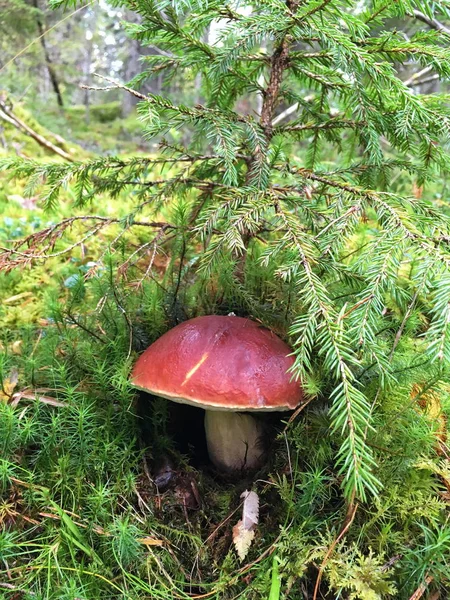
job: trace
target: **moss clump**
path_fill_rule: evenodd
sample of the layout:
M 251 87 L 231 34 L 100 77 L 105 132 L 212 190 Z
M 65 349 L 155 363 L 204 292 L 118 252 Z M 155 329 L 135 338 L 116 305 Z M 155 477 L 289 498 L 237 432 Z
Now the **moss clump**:
M 102 104 L 89 106 L 89 115 L 92 120 L 99 123 L 110 123 L 122 117 L 122 110 L 120 102 L 110 102 Z M 69 117 L 75 120 L 80 121 L 84 119 L 86 112 L 86 108 L 81 105 L 74 105 L 67 107 L 66 112 Z

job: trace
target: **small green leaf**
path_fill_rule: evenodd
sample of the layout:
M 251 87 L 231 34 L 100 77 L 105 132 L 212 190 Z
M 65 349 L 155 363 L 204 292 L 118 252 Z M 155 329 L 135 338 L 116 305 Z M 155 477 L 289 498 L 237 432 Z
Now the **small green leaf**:
M 273 558 L 273 562 L 271 572 L 271 586 L 269 596 L 269 600 L 279 600 L 281 591 L 281 578 L 279 573 L 278 562 L 278 557 L 275 555 Z

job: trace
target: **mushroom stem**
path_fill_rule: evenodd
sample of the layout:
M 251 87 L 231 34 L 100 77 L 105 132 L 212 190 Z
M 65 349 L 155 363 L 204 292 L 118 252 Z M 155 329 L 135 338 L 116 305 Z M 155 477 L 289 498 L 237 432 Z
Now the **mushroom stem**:
M 264 460 L 264 451 L 262 442 L 263 428 L 262 423 L 249 415 L 241 412 L 205 410 L 205 430 L 209 456 L 214 465 L 220 469 L 229 472 L 255 469 L 261 466 Z

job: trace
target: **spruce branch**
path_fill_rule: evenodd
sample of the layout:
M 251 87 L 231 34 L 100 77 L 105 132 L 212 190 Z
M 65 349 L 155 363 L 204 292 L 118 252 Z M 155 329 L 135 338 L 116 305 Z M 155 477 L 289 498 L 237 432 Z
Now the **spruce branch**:
M 337 463 L 346 496 L 363 498 L 378 489 L 369 433 L 382 392 L 369 402 L 363 383 L 377 378 L 382 388 L 393 380 L 402 343 L 391 362 L 389 350 L 408 334 L 408 326 L 423 303 L 430 324 L 423 342 L 429 365 L 443 372 L 450 358 L 449 220 L 423 198 L 410 197 L 403 191 L 440 177 L 450 169 L 446 146 L 450 129 L 450 111 L 444 94 L 420 95 L 418 86 L 429 77 L 447 79 L 450 75 L 450 54 L 445 43 L 448 34 L 431 21 L 426 24 L 432 28 L 406 37 L 392 28 L 393 19 L 400 26 L 415 8 L 402 1 L 381 3 L 355 13 L 336 0 L 308 0 L 302 3 L 270 0 L 252 5 L 252 11 L 240 11 L 219 1 L 133 0 L 130 6 L 140 13 L 143 20 L 128 27 L 132 37 L 159 50 L 157 55 L 145 58 L 144 71 L 126 85 L 106 76 L 105 88 L 117 88 L 139 99 L 138 110 L 146 138 L 172 137 L 174 129 L 183 133 L 180 144 L 162 141 L 159 156 L 134 158 L 100 157 L 81 163 L 51 164 L 13 159 L 0 161 L 0 168 L 27 181 L 27 195 L 39 192 L 45 208 L 55 208 L 68 187 L 75 207 L 87 206 L 103 197 L 119 198 L 126 193 L 133 206 L 125 217 L 78 218 L 81 239 L 108 229 L 112 236 L 108 249 L 123 248 L 125 231 L 135 231 L 119 269 L 122 276 L 138 272 L 138 287 L 148 277 L 157 286 L 171 312 L 175 312 L 187 289 L 202 284 L 218 299 L 271 322 L 275 313 L 283 314 L 295 348 L 295 375 L 308 381 L 323 372 L 330 392 L 333 434 L 339 445 Z M 68 225 L 3 250 L 3 265 L 19 264 L 75 249 Z M 144 94 L 134 89 L 155 73 L 163 73 L 166 82 L 201 79 L 202 102 L 194 104 L 161 94 Z M 172 287 L 161 284 L 156 274 L 157 255 L 163 252 L 170 256 Z M 420 64 L 418 73 L 401 82 L 398 64 Z M 417 6 L 430 21 L 439 6 Z M 214 22 L 216 40 L 207 44 L 205 34 Z M 208 296 L 207 307 L 215 306 Z
M 274 134 L 281 134 L 285 132 L 297 132 L 321 130 L 353 128 L 357 128 L 365 126 L 367 122 L 342 119 L 332 119 L 323 123 L 314 123 L 292 124 L 280 127 L 274 130 Z
M 301 347 L 292 371 L 300 378 L 304 378 L 311 363 L 311 351 L 317 346 L 319 355 L 324 357 L 325 365 L 333 375 L 336 385 L 331 395 L 332 405 L 331 413 L 333 424 L 333 430 L 342 434 L 344 439 L 338 454 L 338 461 L 345 478 L 345 487 L 347 494 L 356 489 L 359 497 L 365 498 L 367 488 L 375 493 L 379 483 L 373 474 L 374 460 L 364 440 L 364 432 L 368 424 L 366 417 L 369 413 L 370 406 L 367 399 L 354 384 L 354 376 L 350 367 L 358 366 L 358 361 L 345 334 L 343 313 L 337 313 L 324 285 L 313 271 L 312 262 L 314 255 L 313 248 L 308 245 L 289 214 L 284 211 L 280 204 L 277 204 L 277 213 L 281 219 L 288 236 L 294 245 L 304 274 L 299 277 L 294 270 L 282 273 L 285 278 L 297 275 L 299 287 L 303 287 L 303 298 L 308 310 L 307 316 L 298 318 L 291 327 L 291 334 L 297 338 L 296 345 Z M 305 348 L 309 348 L 307 354 L 302 354 Z M 300 356 L 304 363 L 299 362 Z
M 36 261 L 54 258 L 70 253 L 76 248 L 83 245 L 88 239 L 96 235 L 103 229 L 113 224 L 121 225 L 125 230 L 134 226 L 156 228 L 162 231 L 177 229 L 174 225 L 163 222 L 156 222 L 136 221 L 130 218 L 119 219 L 94 215 L 83 215 L 67 218 L 51 226 L 30 235 L 13 243 L 10 248 L 0 247 L 0 271 L 9 271 L 14 268 L 25 266 Z M 94 222 L 87 226 L 84 232 L 76 241 L 59 251 L 53 252 L 52 250 L 65 232 L 78 222 L 85 223 Z

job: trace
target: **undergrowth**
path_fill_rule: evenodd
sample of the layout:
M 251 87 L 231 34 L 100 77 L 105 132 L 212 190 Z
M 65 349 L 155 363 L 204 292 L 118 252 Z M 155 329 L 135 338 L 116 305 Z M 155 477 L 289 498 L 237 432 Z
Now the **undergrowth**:
M 39 323 L 32 327 L 24 321 L 13 329 L 2 329 L 1 375 L 4 394 L 0 403 L 1 451 L 0 481 L 2 490 L 0 552 L 4 598 L 10 599 L 18 589 L 25 597 L 46 599 L 157 598 L 262 598 L 274 588 L 274 572 L 284 598 L 311 598 L 319 567 L 324 561 L 321 588 L 325 598 L 408 598 L 426 578 L 432 589 L 447 590 L 450 525 L 448 521 L 449 469 L 439 443 L 443 441 L 450 396 L 446 383 L 433 386 L 434 371 L 425 372 L 417 359 L 417 338 L 411 335 L 402 342 L 393 368 L 398 385 L 381 396 L 375 431 L 368 440 L 376 456 L 383 489 L 374 499 L 357 507 L 347 534 L 335 543 L 348 517 L 348 507 L 340 493 L 341 477 L 331 465 L 338 446 L 329 435 L 330 418 L 325 382 L 314 381 L 319 397 L 290 425 L 282 415 L 274 425 L 271 462 L 254 478 L 236 483 L 221 479 L 204 458 L 194 464 L 188 453 L 181 453 L 173 437 L 167 403 L 145 395 L 137 398 L 127 379 L 136 354 L 178 321 L 180 309 L 159 283 L 146 280 L 139 289 L 116 281 L 116 258 L 109 256 L 95 276 L 49 291 Z M 256 539 L 245 564 L 240 564 L 231 543 L 231 529 L 239 517 L 240 494 L 248 485 L 260 495 L 261 515 Z M 207 312 L 225 313 L 232 309 L 246 315 L 245 307 L 200 291 L 207 283 L 201 281 L 182 290 L 184 318 Z M 368 370 L 363 376 L 372 400 L 378 392 Z M 25 395 L 16 402 L 7 401 L 15 389 Z M 165 485 L 155 486 L 162 468 L 166 469 Z M 21 342 L 19 351 L 13 350 L 18 338 Z M 209 299 L 204 307 L 198 298 Z
M 134 2 L 144 21 L 129 30 L 141 43 L 159 43 L 166 53 L 148 58 L 145 72 L 132 83 L 137 86 L 155 70 L 201 75 L 204 104 L 188 107 L 158 96 L 141 97 L 140 110 L 145 136 L 162 141 L 160 155 L 124 157 L 100 156 L 72 163 L 44 163 L 44 152 L 4 158 L 0 202 L 0 320 L 0 593 L 6 599 L 225 599 L 408 599 L 423 590 L 449 596 L 450 525 L 449 520 L 450 480 L 447 422 L 450 413 L 449 258 L 444 176 L 449 165 L 444 125 L 448 127 L 448 99 L 442 95 L 417 96 L 399 78 L 394 65 L 412 55 L 443 78 L 450 74 L 450 56 L 437 32 L 417 33 L 407 42 L 390 26 L 419 4 L 404 1 L 353 12 L 339 2 L 256 2 L 254 13 L 240 14 L 218 2 Z M 137 355 L 171 326 L 198 315 L 231 313 L 261 320 L 292 345 L 309 404 L 294 418 L 281 414 L 269 421 L 272 443 L 269 463 L 252 478 L 231 481 L 216 474 L 204 455 L 196 416 L 151 396 L 137 395 L 128 382 L 130 369 Z M 233 525 L 239 520 L 240 493 L 251 487 L 260 497 L 260 520 L 249 556 L 240 564 L 231 542 Z M 202 42 L 202 35 L 218 14 L 228 20 L 218 44 Z M 259 119 L 239 112 L 239 98 L 252 94 L 263 101 Z M 280 103 L 297 105 L 295 120 L 274 126 Z M 99 140 L 80 124 L 80 138 L 94 151 Z M 104 153 L 117 150 L 114 138 Z M 35 205 L 23 206 L 30 195 Z

